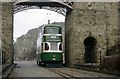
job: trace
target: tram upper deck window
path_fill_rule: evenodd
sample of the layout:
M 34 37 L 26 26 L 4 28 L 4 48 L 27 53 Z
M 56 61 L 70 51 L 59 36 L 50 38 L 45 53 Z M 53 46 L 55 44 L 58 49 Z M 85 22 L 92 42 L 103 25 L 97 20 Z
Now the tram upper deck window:
M 47 34 L 61 34 L 61 27 L 45 27 L 44 31 L 46 35 Z

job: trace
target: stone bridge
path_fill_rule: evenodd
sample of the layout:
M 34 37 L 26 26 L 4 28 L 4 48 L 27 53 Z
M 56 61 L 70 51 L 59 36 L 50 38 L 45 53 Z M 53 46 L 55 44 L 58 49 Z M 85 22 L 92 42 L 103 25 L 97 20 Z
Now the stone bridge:
M 55 7 L 60 7 L 65 8 L 67 12 L 66 11 L 65 28 L 65 48 L 66 64 L 69 66 L 74 67 L 78 64 L 91 63 L 100 63 L 101 59 L 102 58 L 107 55 L 116 53 L 120 51 L 119 47 L 118 47 L 120 43 L 120 25 L 119 21 L 120 15 L 119 17 L 120 12 L 119 7 L 119 2 L 74 2 L 50 2 L 48 6 L 48 2 L 36 2 L 28 2 L 32 0 L 29 0 L 25 2 L 17 2 L 14 4 L 10 2 L 4 2 L 0 4 L 0 16 L 2 19 L 1 23 L 0 24 L 2 24 L 0 28 L 0 33 L 2 52 L 2 63 L 3 65 L 7 64 L 9 65 L 13 63 L 13 54 L 14 56 L 13 47 L 13 16 L 14 12 L 13 5 L 23 5 L 21 6 L 27 5 L 31 6 L 34 5 L 40 7 L 44 6 Z M 18 9 L 17 7 L 18 13 L 20 10 L 20 6 Z

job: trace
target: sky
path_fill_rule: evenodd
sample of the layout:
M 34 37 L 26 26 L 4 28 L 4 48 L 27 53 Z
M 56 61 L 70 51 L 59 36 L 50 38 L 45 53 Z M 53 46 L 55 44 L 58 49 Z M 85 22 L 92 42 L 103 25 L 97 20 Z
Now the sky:
M 49 19 L 50 21 L 50 23 L 57 22 L 64 22 L 65 20 L 65 16 L 62 15 L 57 13 L 57 12 L 52 11 L 43 9 L 28 9 L 30 10 L 25 10 L 17 13 L 15 14 L 14 15 L 14 41 L 16 41 L 16 39 L 24 34 L 25 34 L 29 31 L 28 30 L 35 28 L 39 28 L 38 27 L 44 24 L 47 24 Z

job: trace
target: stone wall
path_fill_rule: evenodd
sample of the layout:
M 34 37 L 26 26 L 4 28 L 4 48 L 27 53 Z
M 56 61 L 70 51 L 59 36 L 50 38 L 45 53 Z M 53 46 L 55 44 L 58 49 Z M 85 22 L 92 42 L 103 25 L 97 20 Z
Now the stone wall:
M 85 63 L 85 50 L 86 52 L 85 45 L 85 40 L 87 37 L 91 37 L 95 39 L 96 43 L 95 48 L 94 46 L 95 55 L 95 59 L 93 60 L 97 61 L 94 63 L 99 63 L 100 61 L 100 56 L 103 57 L 108 53 L 105 52 L 109 50 L 113 47 L 118 44 L 118 38 L 117 40 L 118 32 L 118 3 L 109 3 L 111 2 L 104 3 L 94 2 L 90 3 L 86 2 L 76 2 L 78 3 L 74 3 L 74 8 L 72 12 L 66 16 L 66 51 L 67 56 L 66 57 L 66 61 L 69 66 L 74 66 L 76 64 L 80 64 Z M 93 41 L 88 40 L 91 42 Z
M 120 1 L 118 5 L 119 9 L 118 11 L 119 13 L 118 18 L 119 16 L 118 20 L 119 24 L 118 22 L 118 44 L 120 45 Z M 118 47 L 120 53 L 120 46 Z
M 2 54 L 1 50 L 2 50 L 1 44 L 2 36 L 2 3 L 0 1 L 0 65 L 2 63 L 2 59 L 1 58 Z
M 0 1 L 0 79 L 2 76 L 2 49 L 1 45 L 2 35 L 2 3 Z
M 2 3 L 2 56 L 3 62 L 2 60 L 3 64 L 12 64 L 13 58 L 12 60 L 13 56 L 13 7 L 12 9 L 13 5 L 12 3 Z

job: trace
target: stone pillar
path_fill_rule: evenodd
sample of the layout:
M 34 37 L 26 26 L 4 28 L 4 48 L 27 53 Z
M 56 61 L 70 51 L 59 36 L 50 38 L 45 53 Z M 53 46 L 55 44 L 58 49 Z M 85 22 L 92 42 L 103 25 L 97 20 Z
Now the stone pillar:
M 2 52 L 3 64 L 12 64 L 13 62 L 13 4 L 11 3 L 5 2 L 7 3 L 2 3 Z
M 0 64 L 2 63 L 2 59 L 1 55 L 2 57 L 2 51 L 1 53 L 2 47 L 1 46 L 2 34 L 2 3 L 0 1 Z
M 119 9 L 118 7 L 118 14 L 119 12 L 118 17 L 118 24 L 119 22 L 118 27 L 118 52 L 120 52 L 120 1 L 118 5 Z
M 1 44 L 2 36 L 2 3 L 0 1 L 0 79 L 2 76 L 2 48 Z
M 74 63 L 73 58 L 74 60 L 73 55 L 75 55 L 71 52 L 73 52 L 72 48 L 73 44 L 72 46 L 73 39 L 72 41 L 71 37 L 72 39 L 71 35 L 73 31 L 72 31 L 74 27 L 73 26 L 73 11 L 72 11 L 66 16 L 65 21 L 65 61 L 66 65 L 70 66 L 70 65 Z
M 118 29 L 118 3 L 113 2 L 115 3 L 105 2 L 107 3 L 99 2 L 94 2 L 90 3 L 86 2 L 77 2 L 73 4 L 74 6 L 73 12 L 72 10 L 71 13 L 66 16 L 66 51 L 67 56 L 66 57 L 66 61 L 69 66 L 75 66 L 75 64 L 81 64 L 85 63 L 85 54 L 86 48 L 84 43 L 86 38 L 91 37 L 95 39 L 96 41 L 95 48 L 94 46 L 95 56 L 96 56 L 94 60 L 97 61 L 94 63 L 99 63 L 100 61 L 100 51 L 103 58 L 106 54 L 106 51 L 110 50 L 113 47 L 118 44 L 116 37 L 117 30 L 115 29 Z

